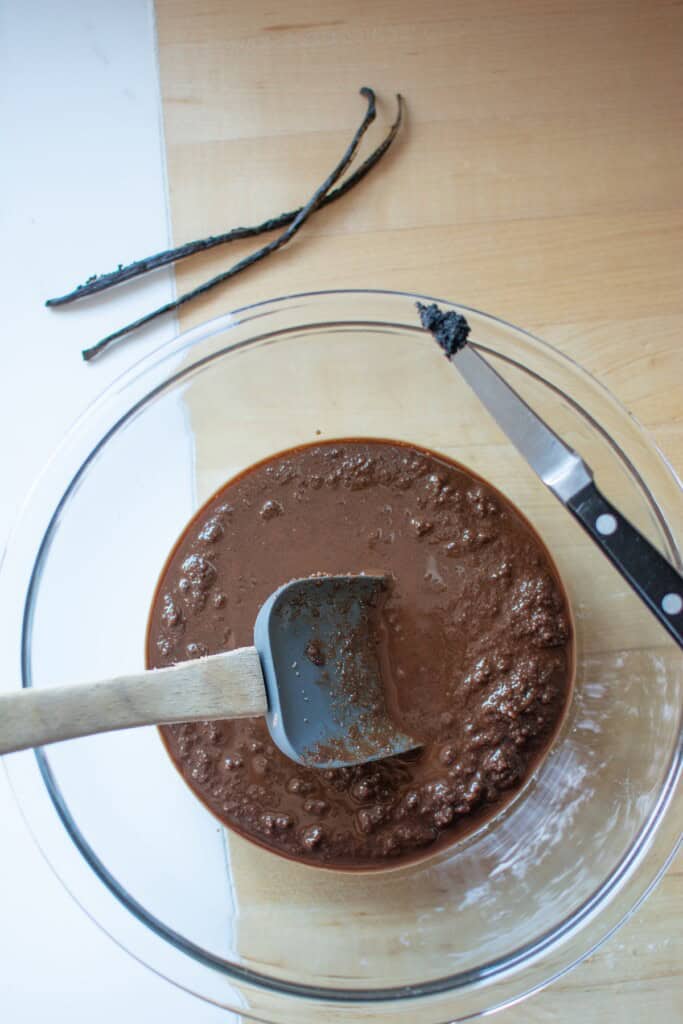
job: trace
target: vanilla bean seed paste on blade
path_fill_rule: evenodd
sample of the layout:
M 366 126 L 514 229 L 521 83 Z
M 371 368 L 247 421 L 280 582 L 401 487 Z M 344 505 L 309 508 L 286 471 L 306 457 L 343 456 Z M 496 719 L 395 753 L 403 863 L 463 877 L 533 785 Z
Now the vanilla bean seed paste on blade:
M 222 822 L 263 847 L 307 863 L 342 868 L 379 868 L 413 860 L 457 840 L 493 816 L 518 792 L 551 744 L 571 694 L 573 645 L 567 598 L 548 553 L 535 531 L 505 497 L 462 467 L 437 454 L 398 442 L 355 439 L 314 444 L 288 451 L 252 467 L 222 488 L 197 514 L 180 539 L 163 572 L 151 610 L 147 654 L 148 666 L 157 667 L 252 644 L 255 617 L 263 601 L 285 581 L 314 574 L 383 573 L 392 581 L 382 609 L 382 656 L 388 666 L 386 704 L 396 724 L 425 744 L 415 752 L 350 768 L 323 770 L 295 765 L 272 744 L 264 719 L 171 725 L 160 729 L 174 763 L 192 790 Z M 314 646 L 300 654 L 318 664 L 325 654 Z

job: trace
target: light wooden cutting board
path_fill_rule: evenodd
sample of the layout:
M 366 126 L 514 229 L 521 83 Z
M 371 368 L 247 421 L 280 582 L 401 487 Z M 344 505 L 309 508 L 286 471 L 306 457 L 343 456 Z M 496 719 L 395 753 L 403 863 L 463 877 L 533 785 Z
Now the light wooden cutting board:
M 181 313 L 181 328 L 258 299 L 299 291 L 335 287 L 383 287 L 428 292 L 479 307 L 536 331 L 594 372 L 651 431 L 678 472 L 683 472 L 683 7 L 676 3 L 621 0 L 483 0 L 479 3 L 393 0 L 288 0 L 287 4 L 240 0 L 156 0 L 173 236 L 177 242 L 263 219 L 304 201 L 333 166 L 347 143 L 364 107 L 356 89 L 366 83 L 376 88 L 382 101 L 374 140 L 393 117 L 395 91 L 405 94 L 409 115 L 400 139 L 381 167 L 349 197 L 315 217 L 289 248 Z M 680 858 L 655 893 L 628 924 L 583 966 L 530 1002 L 500 1014 L 500 1023 L 545 1022 L 592 1024 L 609 1018 L 632 1024 L 650 1017 L 662 1024 L 683 1020 L 683 871 Z M 178 289 L 183 292 L 252 250 L 253 240 L 197 258 L 178 270 Z

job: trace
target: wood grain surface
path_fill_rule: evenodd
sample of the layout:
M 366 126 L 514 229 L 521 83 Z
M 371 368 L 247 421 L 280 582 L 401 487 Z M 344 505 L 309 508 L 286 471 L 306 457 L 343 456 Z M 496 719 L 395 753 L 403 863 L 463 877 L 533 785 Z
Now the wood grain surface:
M 259 299 L 305 290 L 346 287 L 379 287 L 427 292 L 479 307 L 536 331 L 591 370 L 649 428 L 676 470 L 683 472 L 683 348 L 681 341 L 683 241 L 683 7 L 680 3 L 616 0 L 483 0 L 477 3 L 393 0 L 289 0 L 288 4 L 211 0 L 157 0 L 156 6 L 173 234 L 177 242 L 258 221 L 304 202 L 338 159 L 365 109 L 357 88 L 368 83 L 379 91 L 379 118 L 362 150 L 367 153 L 393 117 L 396 90 L 407 98 L 407 120 L 400 138 L 387 158 L 358 189 L 311 220 L 289 247 L 181 313 L 181 328 Z M 682 868 L 680 857 L 654 894 L 626 926 L 583 965 L 533 1000 L 499 1015 L 502 1024 L 596 1022 L 609 1018 L 632 1024 L 651 1016 L 666 1024 L 683 1019 Z M 185 291 L 255 248 L 252 240 L 197 257 L 177 270 L 178 291 Z

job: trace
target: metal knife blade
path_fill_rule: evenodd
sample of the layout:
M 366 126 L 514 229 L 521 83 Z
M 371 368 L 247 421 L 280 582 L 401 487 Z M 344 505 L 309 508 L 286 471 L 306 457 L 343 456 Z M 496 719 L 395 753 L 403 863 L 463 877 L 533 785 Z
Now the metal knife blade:
M 565 504 L 593 480 L 592 471 L 575 451 L 563 442 L 541 417 L 537 415 L 517 393 L 470 344 L 465 344 L 450 360 L 518 451 L 549 489 Z
M 512 443 L 539 477 L 564 505 L 683 650 L 683 577 L 663 555 L 600 491 L 593 481 L 592 471 L 576 452 L 563 442 L 552 430 L 469 343 L 449 358 Z M 443 342 L 436 336 L 443 349 Z

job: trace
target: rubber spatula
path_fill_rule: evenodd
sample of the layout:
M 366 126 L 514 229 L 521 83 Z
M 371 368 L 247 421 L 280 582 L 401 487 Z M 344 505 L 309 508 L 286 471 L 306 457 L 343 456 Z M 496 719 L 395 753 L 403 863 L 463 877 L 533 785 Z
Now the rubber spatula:
M 33 688 L 0 696 L 0 754 L 96 733 L 151 724 L 264 716 L 275 744 L 295 762 L 323 769 L 356 764 L 412 750 L 419 744 L 393 724 L 386 710 L 378 644 L 382 601 L 387 584 L 384 576 L 321 576 L 293 581 L 277 589 L 262 606 L 255 623 L 254 645 L 138 674 L 75 685 Z

